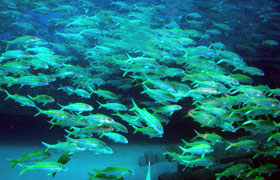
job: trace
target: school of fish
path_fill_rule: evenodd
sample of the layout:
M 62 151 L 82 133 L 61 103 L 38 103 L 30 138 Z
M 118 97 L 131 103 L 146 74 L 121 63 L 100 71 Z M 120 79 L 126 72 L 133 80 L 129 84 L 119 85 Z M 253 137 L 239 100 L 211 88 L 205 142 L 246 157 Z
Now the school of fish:
M 13 163 L 12 168 L 16 165 L 23 167 L 20 176 L 30 170 L 44 170 L 50 175 L 69 170 L 65 161 L 48 161 L 49 152 L 54 149 L 66 152 L 91 151 L 96 154 L 114 154 L 113 150 L 105 143 L 109 140 L 116 143 L 128 144 L 129 140 L 126 136 L 128 129 L 134 129 L 134 133 L 140 132 L 150 138 L 162 138 L 165 134 L 164 128 L 177 111 L 186 112 L 182 119 L 191 120 L 200 125 L 200 129 L 186 129 L 186 134 L 195 132 L 196 136 L 189 140 L 182 140 L 182 144 L 178 146 L 180 152 L 164 152 L 185 168 L 210 168 L 215 174 L 217 180 L 226 177 L 233 176 L 244 179 L 260 179 L 263 174 L 269 175 L 279 171 L 279 166 L 272 159 L 279 159 L 280 145 L 280 124 L 277 120 L 280 114 L 280 88 L 271 88 L 264 84 L 258 83 L 257 79 L 265 76 L 264 70 L 247 64 L 240 55 L 228 49 L 222 40 L 218 42 L 214 39 L 222 34 L 226 36 L 233 29 L 229 23 L 212 20 L 210 25 L 205 25 L 206 16 L 191 10 L 196 1 L 190 0 L 184 1 L 186 7 L 180 6 L 187 13 L 183 19 L 188 28 L 181 28 L 177 19 L 168 20 L 168 16 L 158 15 L 171 12 L 162 0 L 152 5 L 141 1 L 134 3 L 123 1 L 111 1 L 106 7 L 88 0 L 69 1 L 65 0 L 33 1 L 26 0 L 16 1 L 2 0 L 0 7 L 6 11 L 0 12 L 0 17 L 11 16 L 13 22 L 1 25 L 8 29 L 14 29 L 15 33 L 10 33 L 9 38 L 1 40 L 0 73 L 0 92 L 5 100 L 14 101 L 20 106 L 33 112 L 34 117 L 45 116 L 51 127 L 60 126 L 65 130 L 65 141 L 56 144 L 42 143 L 46 150 L 33 152 L 15 160 L 8 159 Z M 134 171 L 128 167 L 116 166 L 101 170 L 93 169 L 94 173 L 89 173 L 91 179 L 122 179 L 126 175 L 133 175 Z M 218 152 L 224 154 L 234 151 L 246 155 L 257 161 L 257 158 L 268 159 L 265 164 L 259 165 L 235 161 L 222 165 Z M 262 39 L 261 46 L 280 46 L 276 40 Z M 228 1 L 210 1 L 216 4 L 214 11 L 219 13 Z M 265 14 L 260 17 L 265 22 L 276 14 Z M 232 134 L 234 138 L 222 137 L 225 133 Z M 236 135 L 239 131 L 243 135 Z M 149 170 L 147 177 L 151 175 Z

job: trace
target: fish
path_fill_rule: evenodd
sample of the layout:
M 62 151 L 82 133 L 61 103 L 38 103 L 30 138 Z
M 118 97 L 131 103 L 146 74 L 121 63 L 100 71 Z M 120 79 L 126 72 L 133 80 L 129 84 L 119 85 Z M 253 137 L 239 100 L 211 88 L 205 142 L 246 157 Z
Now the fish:
M 211 145 L 207 144 L 203 143 L 205 144 L 198 144 L 188 148 L 185 148 L 181 146 L 178 147 L 182 150 L 183 153 L 181 154 L 183 155 L 187 153 L 196 154 L 201 155 L 202 159 L 205 155 L 206 154 L 210 153 L 214 151 L 213 147 Z
M 11 166 L 11 169 L 15 167 L 18 163 L 22 163 L 21 164 L 30 162 L 35 161 L 41 161 L 50 157 L 52 155 L 49 152 L 45 151 L 34 151 L 28 154 L 23 155 L 21 158 L 15 160 L 9 159 L 7 159 L 13 163 Z
M 237 177 L 237 178 L 239 177 L 245 172 L 251 168 L 248 164 L 240 163 L 241 164 L 237 164 L 229 167 L 222 172 L 214 174 L 216 175 L 216 180 L 220 180 L 222 177 L 226 177 L 227 178 L 229 176 L 233 175 Z
M 56 149 L 66 151 L 72 151 L 70 152 L 79 151 L 85 151 L 86 149 L 87 148 L 79 147 L 77 144 L 69 142 L 59 142 L 56 144 L 51 145 L 44 142 L 41 142 L 43 145 L 47 147 L 46 151 L 48 151 L 50 149 Z
M 43 94 L 39 94 L 41 95 L 35 95 L 37 96 L 33 97 L 29 95 L 27 95 L 28 99 L 29 97 L 30 99 L 40 103 L 43 103 L 43 106 L 49 103 L 51 103 L 55 101 L 55 99 L 51 96 Z
M 217 134 L 213 132 L 214 133 L 208 133 L 202 134 L 198 132 L 195 130 L 194 130 L 197 136 L 192 139 L 200 138 L 205 139 L 203 140 L 209 141 L 215 144 L 216 143 L 221 143 L 223 141 L 223 137 L 222 137 Z
M 114 119 L 106 115 L 98 113 L 99 114 L 90 114 L 87 116 L 80 116 L 80 119 L 78 120 L 82 121 L 84 120 L 91 124 L 95 124 L 98 123 L 111 125 L 112 124 L 115 122 Z
M 113 92 L 106 90 L 99 89 L 95 90 L 92 90 L 92 93 L 98 94 L 97 95 L 102 97 L 106 99 L 115 100 L 119 99 L 119 97 L 115 94 Z
M 39 161 L 32 165 L 27 166 L 23 165 L 20 165 L 24 168 L 19 174 L 19 176 L 23 175 L 26 172 L 30 170 L 40 170 L 47 171 L 48 173 L 48 175 L 52 175 L 55 172 L 68 171 L 68 167 L 61 163 L 49 161 L 43 162 Z
M 246 173 L 246 178 L 247 178 L 254 174 L 259 174 L 257 175 L 264 174 L 268 174 L 269 176 L 274 172 L 280 171 L 279 170 L 277 166 L 277 165 L 270 163 L 265 163 L 267 164 L 260 165 L 260 166 L 256 168 L 252 168 L 249 172 Z
M 253 140 L 249 139 L 244 139 L 246 140 L 242 140 L 234 143 L 229 142 L 229 146 L 228 146 L 224 149 L 227 150 L 233 147 L 242 148 L 246 149 L 247 153 L 248 152 L 251 150 L 255 151 L 258 146 L 257 142 Z
M 88 180 L 97 179 L 112 180 L 123 180 L 125 179 L 121 176 L 115 175 L 111 175 L 100 173 L 93 174 L 89 173 L 88 173 L 90 177 L 90 179 Z
M 128 133 L 128 129 L 126 128 L 127 127 L 122 124 L 118 122 L 114 122 L 111 126 L 118 132 Z
M 127 114 L 121 114 L 118 112 L 114 114 L 112 114 L 119 117 L 124 121 L 130 124 L 130 125 L 134 125 L 138 127 L 142 127 L 143 125 L 139 119 L 140 119 L 140 117 L 132 115 L 125 113 Z
M 62 120 L 60 121 L 68 120 L 72 120 L 73 118 L 73 116 L 69 113 L 65 111 L 61 110 L 54 109 L 44 110 L 41 109 L 37 107 L 37 109 L 39 112 L 33 116 L 35 117 L 41 114 L 44 114 L 53 119 Z
M 133 134 L 137 133 L 139 131 L 143 133 L 144 135 L 148 135 L 150 139 L 151 138 L 156 137 L 162 138 L 163 136 L 163 135 L 157 132 L 157 131 L 150 127 L 146 127 L 142 126 L 143 127 L 137 127 L 133 125 L 130 125 L 135 129 L 133 133 Z
M 26 75 L 28 76 L 22 76 L 18 78 L 14 78 L 11 82 L 8 83 L 8 87 L 9 87 L 15 84 L 20 84 L 20 88 L 21 88 L 26 85 L 30 86 L 31 88 L 33 87 L 42 86 L 46 86 L 50 83 L 43 77 L 31 75 Z
M 67 141 L 77 144 L 80 148 L 85 148 L 86 150 L 95 151 L 97 153 L 105 153 L 112 154 L 113 152 L 106 144 L 106 143 L 99 139 L 90 137 L 86 138 L 82 138 L 74 139 L 67 136 L 64 137 L 68 140 Z
M 276 132 L 276 133 L 270 135 L 268 139 L 267 138 L 267 142 L 270 142 L 272 138 L 273 139 L 276 139 L 274 140 L 280 141 L 280 132 Z
M 239 67 L 237 65 L 233 71 L 241 70 L 244 74 L 245 73 L 255 76 L 253 75 L 258 76 L 263 76 L 266 74 L 260 69 L 255 67 L 247 66 L 243 66 Z
M 279 46 L 279 43 L 277 41 L 273 40 L 266 40 L 262 41 L 262 44 L 260 45 L 265 46 Z
M 85 127 L 77 127 L 71 126 L 71 128 L 69 128 L 74 130 L 72 132 L 68 131 L 69 136 L 70 135 L 79 136 L 82 134 L 100 133 L 105 132 L 110 132 L 114 130 L 114 128 L 111 123 L 111 125 L 106 124 L 102 124 L 96 123 L 97 124 L 92 123 L 90 124 Z M 116 123 L 115 121 L 114 124 Z
M 7 51 L 11 44 L 12 46 L 12 44 L 19 45 L 36 44 L 44 42 L 43 40 L 37 37 L 29 35 L 23 35 L 25 36 L 21 36 L 14 39 L 10 41 L 3 41 L 7 43 L 6 48 L 5 46 L 5 51 Z
M 175 111 L 179 111 L 182 110 L 183 107 L 179 105 L 175 104 L 173 105 L 169 105 L 163 106 L 157 109 L 155 109 L 155 112 L 165 114 L 169 114 L 169 116 L 172 116 Z
M 4 99 L 6 100 L 10 98 L 21 104 L 23 106 L 37 107 L 36 106 L 36 104 L 30 99 L 28 97 L 16 94 L 13 95 L 11 94 L 6 90 L 5 91 L 7 95 L 8 96 Z
M 101 137 L 105 136 L 109 138 L 110 139 L 111 139 L 116 143 L 122 143 L 127 144 L 128 142 L 127 138 L 124 136 L 118 133 L 112 132 L 104 132 L 99 136 Z
M 184 159 L 183 158 L 181 164 L 185 166 L 185 168 L 189 167 L 193 168 L 194 167 L 198 167 L 203 166 L 201 167 L 209 168 L 209 167 L 217 164 L 215 157 L 211 156 L 208 156 L 204 157 L 198 157 L 194 159 L 188 159 L 190 160 Z
M 119 111 L 127 111 L 127 107 L 122 104 L 118 103 L 109 103 L 103 104 L 98 101 L 96 102 L 99 104 L 99 108 L 98 109 L 102 108 L 103 107 L 110 110 Z
M 108 167 L 102 170 L 97 170 L 99 169 L 91 168 L 97 173 L 95 174 L 99 174 L 103 173 L 101 174 L 114 175 L 119 176 L 130 175 L 134 175 L 135 173 L 133 169 L 127 167 L 119 166 L 115 166 L 113 167 Z
M 160 122 L 155 116 L 148 112 L 145 108 L 143 109 L 139 108 L 136 103 L 135 103 L 133 99 L 132 98 L 133 108 L 130 109 L 130 111 L 135 111 L 137 112 L 139 116 L 141 116 L 148 125 L 149 126 L 159 133 L 159 134 L 163 134 L 164 133 L 163 131 L 163 127 Z
M 83 112 L 86 111 L 92 111 L 94 109 L 91 105 L 84 103 L 72 103 L 65 106 L 61 106 L 63 105 L 57 104 L 60 106 L 62 111 L 66 109 L 66 110 L 73 111 Z

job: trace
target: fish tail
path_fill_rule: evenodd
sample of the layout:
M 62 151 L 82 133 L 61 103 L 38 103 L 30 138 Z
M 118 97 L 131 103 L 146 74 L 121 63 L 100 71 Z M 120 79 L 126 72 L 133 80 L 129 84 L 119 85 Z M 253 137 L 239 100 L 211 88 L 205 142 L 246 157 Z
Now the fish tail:
M 96 176 L 102 172 L 102 170 L 98 170 L 98 169 L 93 168 L 91 169 L 97 173 L 93 176 Z
M 272 138 L 272 136 L 270 136 L 267 140 L 268 143 Z
M 103 106 L 103 104 L 96 100 L 96 101 L 99 105 L 98 109 L 101 109 Z
M 220 173 L 216 173 L 218 174 L 215 174 L 216 178 L 216 180 L 221 180 L 219 179 L 223 176 L 220 176 Z
M 183 152 L 182 155 L 184 155 L 185 154 L 185 150 L 182 146 L 178 146 L 182 151 Z
M 104 134 L 103 132 L 99 132 L 98 134 L 99 138 L 101 138 L 105 135 Z
M 29 95 L 27 95 L 27 97 L 33 100 L 33 97 Z
M 128 72 L 129 72 L 129 69 L 121 68 L 119 68 L 125 72 L 123 74 L 122 77 L 125 77 Z
M 132 98 L 131 100 L 133 104 L 133 108 L 132 108 L 128 111 L 133 111 L 137 109 L 138 107 L 134 100 Z
M 91 92 L 90 91 L 90 96 L 95 92 L 93 88 L 89 86 L 90 87 L 88 87 Z
M 43 145 L 47 147 L 48 148 L 44 151 L 47 152 L 51 147 L 51 145 L 44 142 L 41 142 Z
M 3 41 L 7 43 L 6 48 L 5 46 L 5 51 L 7 51 L 11 44 L 7 41 Z
M 225 148 L 225 151 L 231 148 L 232 146 L 230 144 L 229 146 Z
M 15 168 L 13 167 L 17 165 L 19 161 L 10 159 L 8 158 L 7 160 L 11 161 L 13 164 L 11 165 L 11 169 L 13 168 Z
M 28 169 L 26 166 L 19 174 L 19 176 L 20 176 L 25 173 Z M 19 165 L 21 165 L 20 163 Z
M 221 60 L 216 63 L 219 64 L 222 62 L 224 62 L 224 61 L 222 58 Z
M 87 174 L 91 177 L 90 178 L 89 180 L 91 180 L 95 178 L 96 176 L 96 174 L 93 174 L 89 173 Z
M 258 156 L 260 155 L 257 153 L 253 156 L 253 160 L 254 159 Z
M 184 144 L 188 144 L 188 142 L 183 139 L 181 139 Z
M 4 90 L 7 95 L 8 96 L 4 99 L 5 101 L 10 98 L 11 94 L 6 90 Z
M 58 103 L 57 103 L 61 108 L 62 111 L 64 107 L 64 106 Z
M 42 113 L 42 111 L 39 107 L 35 106 L 35 107 L 39 112 L 34 115 L 34 117 L 35 117 Z
M 133 134 L 137 133 L 139 130 L 139 128 L 131 124 L 131 125 L 135 130 L 134 129 Z
M 201 134 L 197 131 L 194 129 L 194 132 L 198 135 L 196 136 L 201 136 Z

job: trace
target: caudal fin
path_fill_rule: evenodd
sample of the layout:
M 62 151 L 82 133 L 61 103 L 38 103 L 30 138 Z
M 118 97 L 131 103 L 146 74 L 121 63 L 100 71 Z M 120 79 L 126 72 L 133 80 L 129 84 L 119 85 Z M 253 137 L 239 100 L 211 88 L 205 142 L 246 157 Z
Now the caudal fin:
M 6 159 L 12 162 L 14 164 L 11 165 L 11 169 L 15 167 L 13 166 L 16 166 L 19 161 L 10 159 Z

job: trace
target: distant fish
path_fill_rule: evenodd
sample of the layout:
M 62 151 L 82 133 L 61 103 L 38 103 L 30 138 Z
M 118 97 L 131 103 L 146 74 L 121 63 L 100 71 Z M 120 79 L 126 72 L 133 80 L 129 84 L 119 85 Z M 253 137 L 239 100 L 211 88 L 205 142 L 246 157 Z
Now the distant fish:
M 264 45 L 271 46 L 279 46 L 279 43 L 277 41 L 273 40 L 266 40 L 262 41 L 262 46 L 266 46 Z

